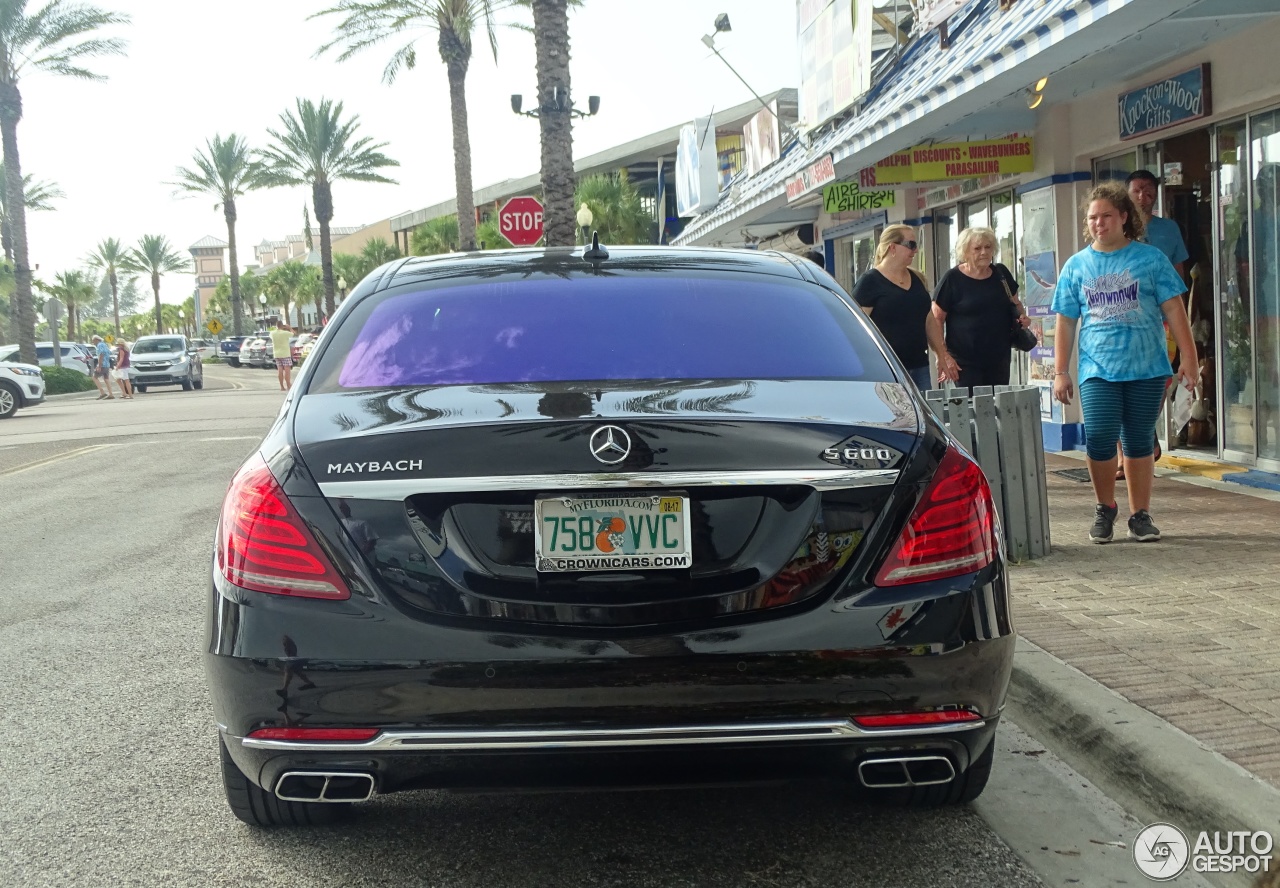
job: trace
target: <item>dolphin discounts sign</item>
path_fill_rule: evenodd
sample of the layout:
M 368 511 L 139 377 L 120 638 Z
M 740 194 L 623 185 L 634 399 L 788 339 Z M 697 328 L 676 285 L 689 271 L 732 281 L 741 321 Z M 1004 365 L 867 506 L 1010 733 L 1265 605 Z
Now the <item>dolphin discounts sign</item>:
M 1179 124 L 1203 118 L 1211 114 L 1210 72 L 1208 62 L 1196 67 L 1132 91 L 1119 95 L 1119 132 L 1121 140 L 1128 140 Z
M 1015 174 L 1034 171 L 1034 144 L 1031 136 L 995 140 L 943 143 L 915 147 L 889 156 L 859 172 L 859 185 L 865 190 L 891 185 L 973 178 L 995 174 Z

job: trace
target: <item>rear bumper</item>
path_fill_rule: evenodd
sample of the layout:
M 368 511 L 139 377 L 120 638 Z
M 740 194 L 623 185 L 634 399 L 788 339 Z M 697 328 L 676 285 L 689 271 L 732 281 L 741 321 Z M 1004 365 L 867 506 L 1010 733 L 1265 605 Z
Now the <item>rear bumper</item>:
M 265 789 L 274 790 L 284 774 L 291 772 L 363 773 L 371 775 L 376 792 L 384 793 L 415 789 L 586 789 L 774 782 L 812 779 L 857 781 L 859 763 L 887 758 L 937 756 L 946 759 L 956 773 L 962 772 L 993 743 L 998 716 L 957 729 L 871 732 L 858 730 L 851 722 L 759 723 L 651 728 L 526 731 L 518 739 L 503 731 L 466 731 L 448 732 L 388 731 L 366 744 L 315 744 L 257 741 L 223 731 L 223 740 L 240 770 Z
M 585 787 L 753 782 L 763 780 L 855 777 L 859 761 L 892 754 L 944 755 L 959 773 L 991 743 L 1008 687 L 1015 635 L 967 641 L 957 638 L 955 620 L 972 609 L 968 593 L 942 602 L 916 629 L 935 632 L 948 623 L 954 642 L 833 649 L 832 640 L 858 638 L 879 611 L 820 609 L 794 617 L 712 631 L 641 638 L 596 639 L 500 634 L 419 622 L 363 602 L 302 602 L 249 593 L 249 607 L 213 592 L 210 645 L 204 660 L 217 720 L 232 759 L 249 778 L 270 790 L 286 771 L 370 772 L 379 792 L 421 788 Z M 892 730 L 859 728 L 853 716 L 957 706 L 974 709 L 982 721 Z M 246 740 L 256 727 L 378 727 L 382 733 L 367 742 L 345 743 Z M 283 647 L 315 656 L 280 657 Z

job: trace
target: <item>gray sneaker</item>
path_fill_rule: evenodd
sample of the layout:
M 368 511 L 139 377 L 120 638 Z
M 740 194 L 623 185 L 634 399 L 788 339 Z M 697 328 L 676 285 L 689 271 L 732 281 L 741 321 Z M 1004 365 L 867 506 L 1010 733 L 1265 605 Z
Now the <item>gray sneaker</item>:
M 1118 514 L 1118 506 L 1114 504 L 1107 506 L 1100 503 L 1095 506 L 1095 520 L 1089 532 L 1089 539 L 1095 543 L 1102 544 L 1111 542 L 1113 538 L 1113 526 Z
M 1159 529 L 1155 526 L 1148 512 L 1140 510 L 1128 519 L 1128 538 L 1140 542 L 1158 541 L 1161 537 Z

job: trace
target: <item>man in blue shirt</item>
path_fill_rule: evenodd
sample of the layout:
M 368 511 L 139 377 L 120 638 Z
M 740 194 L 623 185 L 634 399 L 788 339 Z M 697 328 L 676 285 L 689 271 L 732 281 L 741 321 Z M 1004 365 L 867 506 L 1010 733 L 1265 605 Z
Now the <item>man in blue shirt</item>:
M 1167 256 L 1181 277 L 1184 271 L 1184 264 L 1190 256 L 1177 223 L 1154 213 L 1154 208 L 1158 193 L 1158 178 L 1146 169 L 1139 169 L 1130 174 L 1125 181 L 1130 196 L 1146 220 L 1145 242 L 1157 247 Z
M 95 334 L 91 339 L 94 345 L 97 362 L 92 374 L 94 382 L 100 392 L 98 400 L 107 399 L 114 399 L 110 385 L 110 372 L 111 368 L 110 349 L 101 336 Z

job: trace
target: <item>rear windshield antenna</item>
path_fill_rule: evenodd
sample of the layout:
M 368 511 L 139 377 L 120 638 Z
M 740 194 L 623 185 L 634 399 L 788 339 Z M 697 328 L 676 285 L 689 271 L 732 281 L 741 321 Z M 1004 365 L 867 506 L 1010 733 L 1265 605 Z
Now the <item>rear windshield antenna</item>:
M 592 242 L 590 248 L 584 251 L 583 259 L 592 262 L 598 262 L 609 258 L 609 254 L 606 248 L 601 247 L 599 243 L 599 236 L 598 231 L 593 231 L 592 238 Z

